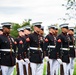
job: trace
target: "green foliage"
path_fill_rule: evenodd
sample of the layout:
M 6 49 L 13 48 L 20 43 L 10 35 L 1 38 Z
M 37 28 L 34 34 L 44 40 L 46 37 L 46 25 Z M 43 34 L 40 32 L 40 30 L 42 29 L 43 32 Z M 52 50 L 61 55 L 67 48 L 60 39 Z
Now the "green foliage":
M 18 35 L 18 33 L 17 29 L 21 27 L 19 24 L 15 24 L 15 22 L 13 25 L 10 33 L 12 37 L 13 36 L 15 39 Z
M 62 33 L 61 32 L 61 29 L 58 29 L 58 34 Z
M 27 19 L 29 20 L 23 21 L 22 26 L 22 27 L 25 26 L 30 25 L 30 23 L 31 19 Z
M 75 58 L 74 70 L 74 71 L 73 75 L 76 75 L 76 60 Z
M 25 26 L 30 25 L 30 23 L 28 22 L 23 22 L 22 27 Z
M 30 24 L 31 19 L 28 19 L 28 21 L 22 21 L 24 22 L 20 25 L 16 23 L 13 23 L 13 24 L 10 34 L 12 36 L 15 38 L 18 37 L 18 33 L 17 29 L 28 25 L 31 26 L 32 30 L 33 28 Z
M 17 30 L 13 30 L 10 32 L 11 36 L 13 36 L 15 39 L 18 35 L 18 31 Z
M 13 75 L 17 75 L 17 71 L 16 66 L 14 68 Z
M 16 30 L 21 27 L 19 24 L 15 24 L 15 22 L 12 27 L 13 30 Z

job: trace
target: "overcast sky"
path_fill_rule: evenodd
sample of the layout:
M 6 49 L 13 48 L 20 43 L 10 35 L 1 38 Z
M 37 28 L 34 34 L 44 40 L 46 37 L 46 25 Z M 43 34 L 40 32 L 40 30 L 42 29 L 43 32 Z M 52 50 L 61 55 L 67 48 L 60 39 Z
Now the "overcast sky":
M 8 22 L 6 21 L 15 22 L 20 24 L 26 19 L 30 19 L 28 18 L 32 19 L 31 23 L 39 21 L 43 22 L 42 26 L 43 25 L 46 26 L 51 24 L 52 23 L 57 23 L 59 18 L 63 17 L 66 11 L 66 10 L 63 6 L 62 8 L 62 4 L 66 1 L 64 0 L 0 0 L 0 23 L 3 22 Z

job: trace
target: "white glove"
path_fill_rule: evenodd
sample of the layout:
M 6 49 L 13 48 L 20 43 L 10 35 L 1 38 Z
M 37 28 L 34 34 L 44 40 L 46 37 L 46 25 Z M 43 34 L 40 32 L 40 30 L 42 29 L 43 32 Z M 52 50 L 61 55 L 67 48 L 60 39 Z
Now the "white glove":
M 18 63 L 18 59 L 16 57 L 16 63 Z
M 59 58 L 56 60 L 60 63 L 58 64 L 63 64 L 62 60 Z
M 20 61 L 23 65 L 24 61 L 22 58 Z
M 26 59 L 24 59 L 26 63 L 28 63 L 29 65 L 30 61 L 27 57 Z
M 43 60 L 43 61 L 47 61 L 48 63 L 49 59 L 46 55 Z

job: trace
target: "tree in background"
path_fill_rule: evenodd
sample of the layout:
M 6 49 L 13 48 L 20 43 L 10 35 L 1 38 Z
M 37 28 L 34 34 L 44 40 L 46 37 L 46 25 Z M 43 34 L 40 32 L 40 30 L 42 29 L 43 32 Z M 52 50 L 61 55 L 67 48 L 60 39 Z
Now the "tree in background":
M 29 20 L 25 19 L 22 24 L 22 27 L 25 26 L 29 25 L 30 27 L 30 23 L 31 19 L 27 19 Z
M 30 26 L 33 32 L 33 27 L 30 22 L 31 20 L 32 22 L 32 19 L 28 19 L 28 21 L 26 18 L 24 22 L 23 20 L 22 27 L 26 26 Z
M 26 26 L 30 26 L 33 32 L 33 25 L 31 25 L 30 21 L 32 21 L 32 19 L 28 19 L 28 21 L 26 18 L 24 22 L 23 20 L 22 27 Z
M 30 19 L 23 21 L 24 22 L 20 25 L 17 23 L 13 23 L 12 28 L 10 34 L 12 36 L 15 38 L 18 37 L 18 33 L 17 29 L 28 25 L 32 28 L 32 25 L 30 23 L 31 19 Z
M 12 36 L 15 38 L 18 36 L 18 32 L 17 29 L 21 27 L 19 24 L 15 23 L 13 23 L 12 28 L 10 34 Z
M 76 0 L 66 0 L 66 3 L 61 5 L 64 6 L 66 8 L 66 12 L 65 15 L 69 18 L 66 19 L 65 17 L 65 20 L 69 19 L 67 20 L 76 19 Z
M 76 7 L 76 0 L 66 0 L 66 4 L 62 4 L 62 6 L 66 6 L 67 10 L 70 9 L 74 9 L 74 7 L 76 11 L 75 5 Z

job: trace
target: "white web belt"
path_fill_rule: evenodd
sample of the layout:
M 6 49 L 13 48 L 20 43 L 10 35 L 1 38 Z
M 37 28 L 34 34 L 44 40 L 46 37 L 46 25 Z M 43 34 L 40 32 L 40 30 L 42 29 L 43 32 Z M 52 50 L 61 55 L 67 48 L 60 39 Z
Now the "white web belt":
M 9 52 L 11 51 L 14 52 L 13 48 L 12 50 L 10 49 L 0 49 L 0 51 L 4 51 Z
M 37 50 L 41 50 L 42 52 L 42 49 L 41 48 L 31 47 L 28 49 Z

